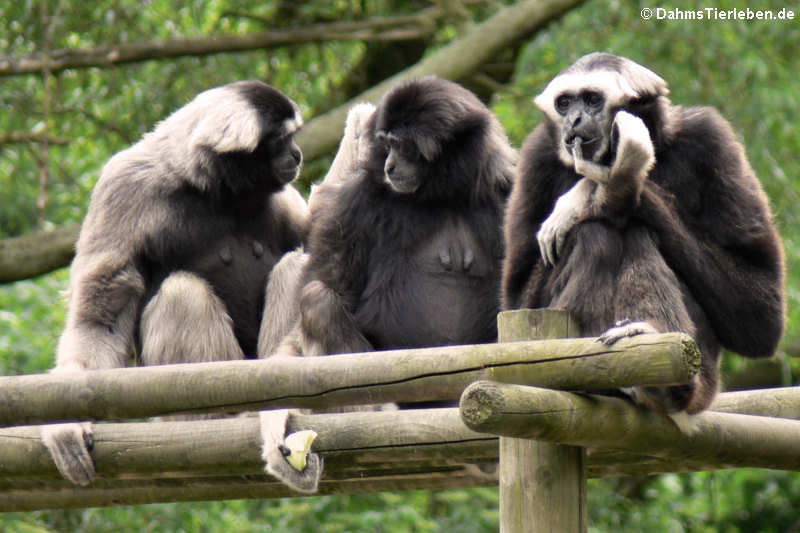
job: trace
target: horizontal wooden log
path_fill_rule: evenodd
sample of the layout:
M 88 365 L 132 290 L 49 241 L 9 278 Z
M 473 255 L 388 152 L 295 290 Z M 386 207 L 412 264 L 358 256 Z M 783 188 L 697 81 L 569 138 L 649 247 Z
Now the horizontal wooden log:
M 589 460 L 587 464 L 587 474 L 591 477 L 609 477 L 650 475 L 669 472 L 692 472 L 724 468 L 726 465 L 701 459 L 694 459 L 683 456 L 657 457 L 648 454 L 609 449 L 596 448 L 589 450 Z M 800 420 L 800 387 L 786 387 L 758 390 L 730 392 L 718 394 L 710 409 L 714 411 Z
M 627 401 L 616 398 L 481 381 L 470 385 L 462 396 L 460 406 L 462 416 L 467 426 L 477 431 L 507 436 L 543 440 L 578 446 L 615 449 L 658 457 L 679 457 L 698 466 L 721 467 L 755 467 L 800 471 L 800 455 L 796 452 L 800 439 L 800 421 L 711 411 L 698 414 L 684 421 L 692 428 L 684 433 L 670 417 L 640 408 Z
M 89 487 L 76 487 L 61 478 L 40 441 L 38 426 L 0 429 L 0 511 L 139 504 L 161 502 L 298 496 L 263 472 L 257 416 L 180 422 L 111 423 L 94 424 L 96 443 L 93 452 L 99 476 Z M 463 465 L 494 463 L 498 457 L 498 438 L 470 430 L 463 424 L 458 408 L 336 414 L 297 415 L 290 420 L 290 429 L 313 428 L 320 434 L 313 447 L 325 460 L 325 474 L 318 494 L 329 494 L 464 487 L 496 484 L 495 480 Z M 642 452 L 595 448 L 589 449 L 586 466 L 589 477 L 608 477 L 703 470 L 752 465 L 756 454 L 732 464 L 730 457 L 694 457 L 682 452 L 668 456 L 659 448 Z M 748 392 L 749 402 L 740 403 L 742 393 L 721 393 L 714 405 L 732 406 L 747 412 L 748 405 L 766 405 L 772 397 L 781 398 L 780 404 L 785 406 L 797 401 L 800 391 L 790 388 Z M 597 418 L 599 424 L 606 425 L 605 418 Z M 746 417 L 746 422 L 760 417 Z
M 247 416 L 228 419 L 95 425 L 95 445 L 92 453 L 99 477 L 87 487 L 74 486 L 61 478 L 40 440 L 38 426 L 0 429 L 0 511 L 61 507 L 77 507 L 251 497 L 276 497 L 299 496 L 263 472 L 260 450 L 259 418 Z M 303 415 L 290 418 L 290 431 L 311 428 L 319 433 L 312 449 L 322 456 L 326 468 L 319 494 L 366 492 L 483 485 L 495 483 L 491 478 L 463 468 L 467 464 L 497 461 L 497 437 L 473 432 L 464 426 L 456 408 L 445 409 Z
M 88 487 L 76 487 L 64 481 L 46 480 L 9 480 L 0 487 L 0 511 L 23 511 L 40 509 L 93 507 L 146 504 L 150 503 L 223 500 L 229 499 L 302 497 L 258 470 L 229 476 L 117 479 L 99 478 Z M 344 473 L 333 472 L 329 464 L 317 495 L 369 493 L 389 491 L 449 489 L 497 485 L 497 480 L 462 467 L 446 467 L 418 466 L 413 462 L 391 470 L 365 469 L 358 474 L 351 472 L 347 478 Z M 668 472 L 692 472 L 719 469 L 728 466 L 703 463 L 682 458 L 659 458 L 611 450 L 589 450 L 586 466 L 588 477 L 603 478 L 626 476 L 644 476 Z M 462 445 L 455 443 L 448 445 L 448 449 L 457 451 Z M 487 450 L 493 446 L 488 442 L 483 445 Z
M 86 488 L 65 487 L 57 490 L 49 489 L 32 490 L 20 489 L 4 490 L 0 495 L 0 511 L 26 511 L 42 509 L 79 508 L 177 502 L 300 497 L 305 495 L 291 492 L 286 486 L 263 475 L 241 476 L 188 479 L 159 479 L 146 482 L 122 480 L 104 481 L 100 480 Z M 321 480 L 317 495 L 371 493 L 386 491 L 451 489 L 494 485 L 494 481 L 487 477 L 475 474 L 462 468 L 455 471 L 436 472 L 432 471 L 395 473 L 339 480 Z
M 256 473 L 261 471 L 259 418 L 254 416 L 206 420 L 94 424 L 95 444 L 93 452 L 98 476 L 102 478 L 195 477 L 236 473 Z M 321 453 L 328 468 L 358 470 L 373 465 L 383 468 L 386 463 L 397 464 L 419 460 L 445 465 L 486 459 L 486 450 L 480 447 L 474 452 L 469 444 L 454 452 L 447 449 L 445 444 L 457 442 L 467 444 L 487 441 L 496 442 L 494 436 L 480 434 L 468 429 L 460 420 L 457 408 L 440 409 L 300 415 L 290 417 L 289 430 L 314 429 L 319 435 L 313 446 L 314 451 Z M 0 429 L 0 484 L 14 477 L 60 477 L 39 437 L 40 425 Z M 488 458 L 496 458 L 496 450 L 489 453 Z
M 730 392 L 719 394 L 710 407 L 713 411 L 747 414 L 800 420 L 800 386 Z
M 684 334 L 670 333 L 623 339 L 610 348 L 592 339 L 564 339 L 390 351 L 306 358 L 276 357 L 266 359 L 88 371 L 79 373 L 0 377 L 0 425 L 6 425 L 81 419 L 117 419 L 200 412 L 238 412 L 264 408 L 293 407 L 315 408 L 400 401 L 456 400 L 468 384 L 491 375 L 496 379 L 521 380 L 544 387 L 573 390 L 607 389 L 633 385 L 673 384 L 686 382 L 697 369 L 699 354 L 693 341 Z

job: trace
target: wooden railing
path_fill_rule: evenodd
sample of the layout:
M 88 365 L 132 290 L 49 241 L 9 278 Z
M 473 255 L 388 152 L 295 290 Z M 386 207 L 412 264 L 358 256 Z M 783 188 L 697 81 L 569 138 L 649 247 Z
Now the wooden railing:
M 566 314 L 553 310 L 502 312 L 499 318 L 500 343 L 303 358 L 287 358 L 91 371 L 80 374 L 0 377 L 0 424 L 13 427 L 0 428 L 0 511 L 138 504 L 156 502 L 282 497 L 297 495 L 262 471 L 259 417 L 249 416 L 183 421 L 118 421 L 184 413 L 232 413 L 282 407 L 318 408 L 390 402 L 460 400 L 460 407 L 292 416 L 290 429 L 314 429 L 319 435 L 312 448 L 326 463 L 319 494 L 465 487 L 498 484 L 498 477 L 484 472 L 500 459 L 501 531 L 537 531 L 580 532 L 586 530 L 586 478 L 737 467 L 800 470 L 800 391 L 792 388 L 720 394 L 710 410 L 678 424 L 670 417 L 646 411 L 623 399 L 586 393 L 636 385 L 673 385 L 687 382 L 699 367 L 699 352 L 691 338 L 677 333 L 637 336 L 606 347 L 594 339 L 568 338 L 579 333 Z M 62 479 L 32 424 L 70 420 L 119 420 L 94 425 L 96 479 L 84 488 Z

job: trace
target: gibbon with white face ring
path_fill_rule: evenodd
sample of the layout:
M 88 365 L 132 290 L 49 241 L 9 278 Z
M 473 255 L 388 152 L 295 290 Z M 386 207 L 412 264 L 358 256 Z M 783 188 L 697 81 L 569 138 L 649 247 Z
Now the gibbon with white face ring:
M 259 327 L 286 304 L 272 299 L 272 308 L 264 309 L 267 284 L 280 287 L 283 281 L 268 278 L 278 259 L 302 244 L 308 232 L 308 211 L 304 200 L 289 183 L 297 176 L 303 157 L 293 137 L 303 122 L 296 104 L 277 90 L 258 81 L 240 81 L 205 91 L 157 125 L 136 144 L 110 158 L 92 194 L 91 203 L 81 231 L 71 269 L 67 323 L 58 345 L 55 372 L 62 373 L 125 366 L 135 352 L 141 364 L 147 365 L 239 359 L 256 356 Z M 90 454 L 91 424 L 46 425 L 41 434 L 61 472 L 74 483 L 88 484 L 96 475 Z
M 631 393 L 637 401 L 659 411 L 696 413 L 709 406 L 717 390 L 719 353 L 722 346 L 748 357 L 771 356 L 783 332 L 785 309 L 783 253 L 765 195 L 730 125 L 712 108 L 683 107 L 670 104 L 666 82 L 650 70 L 626 58 L 603 53 L 587 54 L 554 78 L 535 100 L 546 118 L 526 139 L 506 216 L 506 257 L 503 270 L 502 295 L 504 309 L 550 306 L 568 309 L 579 319 L 585 335 L 600 335 L 600 341 L 611 344 L 622 337 L 648 332 L 682 331 L 695 337 L 702 353 L 701 372 L 686 386 L 637 388 Z

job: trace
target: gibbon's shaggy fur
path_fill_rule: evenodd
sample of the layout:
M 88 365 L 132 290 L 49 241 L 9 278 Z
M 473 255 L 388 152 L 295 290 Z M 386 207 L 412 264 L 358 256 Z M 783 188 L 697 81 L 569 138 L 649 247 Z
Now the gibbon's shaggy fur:
M 647 332 L 683 331 L 696 338 L 702 353 L 702 369 L 689 385 L 639 388 L 631 392 L 636 401 L 662 411 L 695 413 L 708 407 L 717 391 L 719 350 L 722 346 L 748 357 L 768 357 L 775 351 L 785 323 L 784 268 L 781 246 L 764 193 L 730 125 L 714 109 L 671 105 L 665 80 L 629 59 L 598 52 L 584 57 L 554 78 L 535 102 L 545 112 L 545 121 L 530 134 L 522 149 L 518 174 L 508 207 L 505 234 L 507 255 L 503 269 L 502 295 L 504 309 L 553 306 L 568 309 L 579 319 L 585 335 L 602 335 L 599 340 L 611 344 L 621 337 Z
M 256 357 L 260 323 L 292 311 L 294 303 L 267 297 L 270 307 L 264 308 L 268 284 L 276 294 L 283 292 L 287 280 L 267 278 L 281 257 L 301 245 L 308 233 L 308 211 L 305 201 L 289 183 L 297 176 L 303 157 L 292 137 L 303 123 L 297 105 L 279 91 L 258 81 L 242 81 L 207 90 L 159 124 L 136 144 L 110 158 L 96 184 L 71 267 L 67 323 L 59 343 L 54 371 L 60 373 L 125 366 L 134 351 L 143 365 L 183 363 Z M 60 471 L 73 482 L 87 485 L 95 476 L 90 452 L 92 436 L 90 423 L 46 426 L 41 433 Z M 285 466 L 287 484 L 294 486 L 293 478 L 300 475 L 285 464 L 268 466 L 279 470 Z M 283 427 L 271 431 L 283 434 Z
M 375 110 L 367 104 L 352 109 L 337 164 L 311 196 L 312 226 L 307 249 L 309 255 L 300 286 L 300 317 L 298 327 L 283 341 L 282 353 L 312 355 L 493 341 L 496 336 L 496 317 L 502 256 L 502 216 L 517 157 L 497 119 L 471 92 L 452 82 L 430 76 L 398 84 L 385 95 Z

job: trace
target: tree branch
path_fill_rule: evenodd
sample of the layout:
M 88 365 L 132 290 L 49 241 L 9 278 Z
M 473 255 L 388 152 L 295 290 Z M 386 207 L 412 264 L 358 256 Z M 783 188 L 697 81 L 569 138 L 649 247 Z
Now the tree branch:
M 85 49 L 63 49 L 53 51 L 50 55 L 39 53 L 0 57 L 0 76 L 11 76 L 41 72 L 47 69 L 53 74 L 70 68 L 104 67 L 148 60 L 265 49 L 283 46 L 339 40 L 378 41 L 394 41 L 418 39 L 432 35 L 436 29 L 436 21 L 445 14 L 440 8 L 434 7 L 422 11 L 414 15 L 375 19 L 364 21 L 318 24 L 300 28 L 261 32 L 245 35 L 211 35 L 168 40 L 131 43 Z
M 38 132 L 34 133 L 28 132 L 7 132 L 9 133 L 0 134 L 0 147 L 10 144 L 47 143 L 51 145 L 63 145 L 68 144 L 70 140 L 66 138 L 48 136 L 45 132 Z
M 80 224 L 73 224 L 50 231 L 38 232 L 23 236 L 0 240 L 0 284 L 30 278 L 53 271 L 69 264 L 74 254 L 74 245 L 79 233 Z
M 482 23 L 473 27 L 464 37 L 455 40 L 428 57 L 325 114 L 310 120 L 298 134 L 298 142 L 307 161 L 334 150 L 341 137 L 343 127 L 348 110 L 355 104 L 361 102 L 377 102 L 388 89 L 402 80 L 431 74 L 457 81 L 463 79 L 517 41 L 525 38 L 546 24 L 585 0 L 527 0 L 504 8 Z

